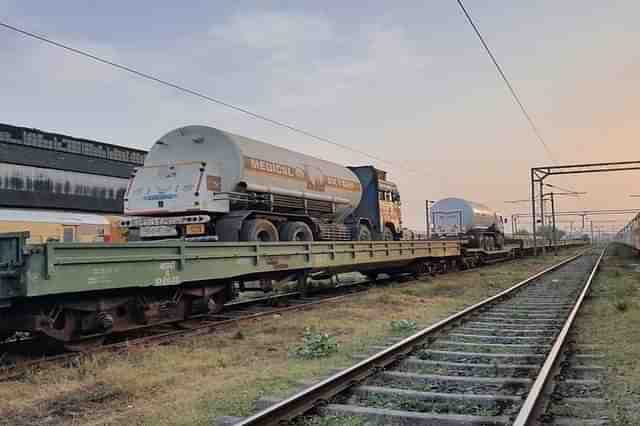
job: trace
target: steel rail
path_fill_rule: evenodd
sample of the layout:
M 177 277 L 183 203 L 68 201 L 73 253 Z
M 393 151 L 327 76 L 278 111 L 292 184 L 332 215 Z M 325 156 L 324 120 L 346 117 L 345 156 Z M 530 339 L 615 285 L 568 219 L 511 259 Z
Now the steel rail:
M 570 314 L 564 324 L 562 329 L 558 335 L 530 391 L 512 426 L 528 426 L 534 424 L 543 412 L 546 399 L 545 395 L 551 382 L 550 379 L 558 364 L 569 333 L 586 296 L 590 290 L 592 282 L 600 266 L 602 260 L 606 252 L 607 248 L 605 247 L 598 258 Z
M 575 260 L 584 255 L 586 251 L 562 261 L 524 280 L 501 292 L 448 317 L 429 327 L 414 334 L 384 350 L 364 360 L 349 368 L 337 373 L 322 381 L 235 424 L 235 426 L 279 425 L 281 422 L 288 421 L 307 412 L 316 406 L 366 378 L 378 370 L 387 366 L 410 353 L 420 343 L 466 316 L 508 296 L 539 278 Z

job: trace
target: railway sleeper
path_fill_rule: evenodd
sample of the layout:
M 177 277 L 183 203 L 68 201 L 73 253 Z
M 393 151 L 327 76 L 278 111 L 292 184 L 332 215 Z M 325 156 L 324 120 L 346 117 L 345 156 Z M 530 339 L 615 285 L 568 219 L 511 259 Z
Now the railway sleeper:
M 518 364 L 536 364 L 544 361 L 544 354 L 534 353 L 503 353 L 495 352 L 491 353 L 487 352 L 483 353 L 459 351 L 433 350 L 430 349 L 421 351 L 417 353 L 418 358 L 428 360 L 435 360 L 451 362 L 486 363 L 501 363 Z
M 567 417 L 556 417 L 548 422 L 547 425 L 560 426 L 609 426 L 611 422 L 607 419 L 578 419 Z
M 517 328 L 507 328 L 503 326 L 496 325 L 494 326 L 490 325 L 486 326 L 476 325 L 464 325 L 458 329 L 461 333 L 476 334 L 474 333 L 483 334 L 490 334 L 499 337 L 501 336 L 506 337 L 531 336 L 545 336 L 551 338 L 555 337 L 555 329 L 551 328 L 542 328 L 544 329 L 532 328 L 525 329 Z
M 409 358 L 401 363 L 398 368 L 401 372 L 421 374 L 435 374 L 451 376 L 470 376 L 493 377 L 510 377 L 521 378 L 532 377 L 540 366 L 539 364 L 519 364 L 493 363 L 478 363 L 452 362 L 423 360 L 415 358 Z
M 500 316 L 505 318 L 522 319 L 534 319 L 538 320 L 549 319 L 554 319 L 558 318 L 561 314 L 567 312 L 558 310 L 542 312 L 543 311 L 523 310 L 516 310 L 508 312 L 503 311 L 499 310 L 493 310 L 485 312 L 495 317 L 496 316 Z
M 546 335 L 522 336 L 503 336 L 483 334 L 457 333 L 453 333 L 449 335 L 450 341 L 455 342 L 482 343 L 507 344 L 518 343 L 547 344 L 551 341 L 553 336 Z
M 585 397 L 573 397 L 571 398 L 563 398 L 553 403 L 547 414 L 553 417 L 570 417 L 578 419 L 592 419 L 595 413 L 601 413 L 605 415 L 607 411 L 607 400 L 603 398 Z
M 514 406 L 521 401 L 521 397 L 496 394 L 483 394 L 425 391 L 384 386 L 358 386 L 351 390 L 351 396 L 345 401 L 350 404 L 370 406 L 381 408 L 400 409 L 410 411 L 444 413 L 453 411 L 457 414 L 482 415 L 488 412 L 494 415 L 498 415 L 512 411 Z
M 464 351 L 468 350 L 480 353 L 492 353 L 508 351 L 516 354 L 525 353 L 542 354 L 546 353 L 550 345 L 545 345 L 522 343 L 477 343 L 447 340 L 437 341 L 431 348 L 434 349 L 438 349 L 457 350 Z
M 598 365 L 572 365 L 572 366 L 565 368 L 562 373 L 564 377 L 569 379 L 584 380 L 594 380 L 599 379 L 605 376 L 606 372 L 606 368 L 602 366 Z
M 478 319 L 471 319 L 463 325 L 466 327 L 490 328 L 494 327 L 498 328 L 515 329 L 522 331 L 535 330 L 533 331 L 544 330 L 555 330 L 560 329 L 561 323 L 557 321 L 555 322 L 537 323 L 533 324 L 529 322 L 513 323 L 502 322 L 498 319 L 476 318 Z
M 604 390 L 600 381 L 591 379 L 568 379 L 557 383 L 554 392 L 557 396 L 568 397 L 575 395 L 580 395 L 584 397 L 597 398 L 604 398 L 605 396 Z
M 320 408 L 320 412 L 325 416 L 346 417 L 362 417 L 366 419 L 366 424 L 379 425 L 403 425 L 432 426 L 435 424 L 443 426 L 477 425 L 494 426 L 508 425 L 511 424 L 508 416 L 481 416 L 410 412 L 406 411 L 398 410 L 375 408 L 344 404 L 330 404 L 325 407 Z
M 493 394 L 503 394 L 520 395 L 524 394 L 531 383 L 530 378 L 489 377 L 462 376 L 456 375 L 427 374 L 398 371 L 387 371 L 380 375 L 369 379 L 368 383 L 383 386 L 392 385 L 397 386 L 406 387 L 416 390 L 436 392 L 446 392 L 480 394 L 488 395 Z

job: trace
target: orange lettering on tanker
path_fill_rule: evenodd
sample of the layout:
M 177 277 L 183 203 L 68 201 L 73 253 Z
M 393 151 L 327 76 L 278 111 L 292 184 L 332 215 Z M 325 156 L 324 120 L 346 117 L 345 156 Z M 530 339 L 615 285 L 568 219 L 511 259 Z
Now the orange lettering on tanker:
M 327 184 L 329 177 L 325 176 L 319 168 L 311 166 L 306 165 L 305 168 L 306 185 L 306 189 L 316 192 L 325 192 L 325 188 Z
M 249 157 L 245 157 L 245 169 L 247 169 L 256 172 L 293 179 L 301 180 L 305 180 L 305 173 L 302 169 L 265 160 L 257 159 Z
M 244 157 L 245 169 L 255 172 L 291 179 L 305 181 L 306 185 L 306 189 L 316 192 L 325 192 L 327 187 L 333 188 L 345 191 L 356 192 L 360 191 L 360 183 L 356 181 L 325 175 L 319 167 L 304 164 L 304 168 L 299 167 L 295 167 L 266 160 Z

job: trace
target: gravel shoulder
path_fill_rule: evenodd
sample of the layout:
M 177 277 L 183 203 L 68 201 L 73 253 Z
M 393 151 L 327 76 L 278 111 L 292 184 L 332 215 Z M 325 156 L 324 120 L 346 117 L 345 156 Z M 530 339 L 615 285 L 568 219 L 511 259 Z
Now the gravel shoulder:
M 611 246 L 594 282 L 589 300 L 583 307 L 576 328 L 577 337 L 579 341 L 598 345 L 600 353 L 604 354 L 606 367 L 605 388 L 608 405 L 608 415 L 612 425 L 623 426 L 640 425 L 640 257 L 632 255 L 625 247 Z

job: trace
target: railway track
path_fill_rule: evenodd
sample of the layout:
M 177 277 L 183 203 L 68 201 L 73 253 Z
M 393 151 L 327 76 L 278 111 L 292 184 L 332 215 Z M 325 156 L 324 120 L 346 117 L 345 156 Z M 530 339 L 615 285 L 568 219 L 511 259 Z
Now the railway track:
M 248 418 L 220 418 L 218 424 L 255 425 L 274 425 L 289 422 L 296 424 L 344 424 L 343 419 L 348 418 L 348 424 L 413 425 L 533 425 L 549 405 L 549 394 L 555 383 L 551 377 L 558 372 L 567 341 L 567 336 L 604 253 L 596 254 L 591 252 L 572 257 L 494 296 L 409 337 L 384 348 L 375 348 L 376 354 L 360 356 L 357 364 L 268 407 Z
M 562 354 L 562 361 L 557 369 L 558 373 L 550 384 L 544 413 L 541 417 L 546 424 L 553 424 L 569 426 L 604 426 L 610 424 L 604 379 L 606 368 L 604 364 L 604 357 L 599 347 L 572 341 Z
M 299 310 L 310 309 L 329 303 L 335 303 L 373 288 L 380 287 L 408 280 L 411 276 L 406 275 L 373 280 L 364 280 L 344 283 L 335 287 L 325 286 L 309 289 L 308 292 L 292 291 L 227 303 L 223 312 L 215 315 L 199 315 L 180 322 L 173 322 L 145 327 L 129 332 L 111 336 L 105 343 L 94 344 L 90 339 L 84 347 L 78 344 L 79 351 L 67 351 L 59 345 L 50 346 L 50 340 L 31 338 L 0 344 L 0 382 L 19 378 L 27 372 L 56 365 L 76 365 L 81 358 L 104 352 L 118 353 L 128 351 L 138 347 L 142 348 L 174 341 L 208 334 L 265 316 Z M 461 273 L 471 272 L 476 268 L 456 272 Z M 518 261 L 510 257 L 502 262 Z

